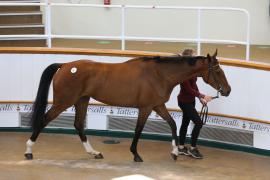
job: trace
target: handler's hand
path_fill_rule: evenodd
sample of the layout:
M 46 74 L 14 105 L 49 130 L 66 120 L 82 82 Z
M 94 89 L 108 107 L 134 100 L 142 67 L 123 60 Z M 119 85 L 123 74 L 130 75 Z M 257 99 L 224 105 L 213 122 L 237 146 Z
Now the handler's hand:
M 199 99 L 202 105 L 206 105 L 207 103 L 207 101 L 203 98 L 201 98 Z
M 205 96 L 204 99 L 206 102 L 207 103 L 211 101 L 213 99 L 212 96 Z

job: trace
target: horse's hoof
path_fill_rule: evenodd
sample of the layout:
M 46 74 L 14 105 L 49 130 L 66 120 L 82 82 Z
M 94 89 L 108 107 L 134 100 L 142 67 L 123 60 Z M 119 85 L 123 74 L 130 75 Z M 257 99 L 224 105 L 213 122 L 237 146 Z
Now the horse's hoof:
M 33 154 L 31 153 L 27 153 L 25 154 L 24 155 L 26 160 L 32 160 L 33 158 Z
M 134 156 L 134 161 L 137 162 L 143 162 L 142 158 L 139 156 Z
M 177 155 L 176 155 L 172 153 L 171 152 L 171 156 L 174 161 L 178 160 L 177 159 Z
M 93 157 L 96 159 L 103 159 L 104 158 L 102 154 L 100 153 L 96 155 Z

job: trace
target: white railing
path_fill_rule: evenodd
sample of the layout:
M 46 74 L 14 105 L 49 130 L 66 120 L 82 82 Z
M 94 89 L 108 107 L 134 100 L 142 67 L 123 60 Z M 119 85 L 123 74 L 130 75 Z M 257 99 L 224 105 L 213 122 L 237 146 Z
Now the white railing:
M 28 37 L 37 38 L 47 38 L 47 45 L 50 49 L 52 45 L 52 39 L 55 38 L 78 39 L 94 39 L 117 40 L 121 40 L 121 49 L 125 51 L 125 40 L 147 41 L 149 40 L 153 41 L 176 42 L 193 42 L 197 43 L 197 54 L 200 55 L 201 53 L 201 43 L 213 43 L 238 44 L 246 46 L 246 60 L 249 60 L 250 52 L 250 16 L 248 11 L 244 9 L 237 8 L 217 7 L 195 7 L 173 6 L 144 6 L 122 5 L 112 5 L 90 4 L 79 4 L 57 3 L 50 3 L 49 0 L 45 0 L 45 3 L 0 3 L 0 6 L 45 6 L 45 34 L 43 35 L 0 35 L 0 39 L 3 38 L 24 38 Z M 125 33 L 126 9 L 169 9 L 186 10 L 190 10 L 197 11 L 198 26 L 197 31 L 197 38 L 172 38 L 152 37 L 148 37 L 126 36 Z M 115 8 L 121 9 L 121 34 L 118 36 L 101 36 L 79 35 L 62 35 L 52 34 L 51 19 L 51 6 L 74 7 L 85 7 L 102 8 L 106 7 Z M 205 39 L 201 38 L 201 11 L 210 11 L 212 10 L 229 11 L 236 11 L 244 13 L 246 16 L 247 23 L 246 32 L 246 41 L 223 40 L 215 39 Z

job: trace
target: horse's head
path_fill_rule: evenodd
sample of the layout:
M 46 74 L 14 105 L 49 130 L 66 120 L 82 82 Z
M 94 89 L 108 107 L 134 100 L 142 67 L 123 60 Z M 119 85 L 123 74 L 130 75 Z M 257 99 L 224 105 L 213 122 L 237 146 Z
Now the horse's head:
M 219 63 L 216 57 L 217 55 L 217 49 L 213 56 L 211 56 L 208 54 L 207 53 L 208 68 L 207 70 L 203 72 L 202 77 L 204 81 L 220 92 L 222 96 L 227 96 L 230 94 L 231 90 L 231 89 L 230 85 L 229 85 L 224 72 L 221 68 Z

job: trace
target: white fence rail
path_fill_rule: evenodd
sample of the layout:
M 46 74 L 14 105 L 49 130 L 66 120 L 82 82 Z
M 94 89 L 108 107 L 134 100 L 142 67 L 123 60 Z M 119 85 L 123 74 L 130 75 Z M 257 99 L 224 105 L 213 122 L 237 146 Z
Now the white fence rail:
M 121 40 L 121 49 L 125 51 L 125 43 L 127 40 L 144 41 L 150 41 L 177 42 L 192 42 L 197 44 L 197 54 L 200 55 L 201 53 L 201 43 L 205 43 L 238 44 L 246 46 L 246 60 L 249 60 L 250 54 L 250 16 L 248 11 L 244 9 L 237 8 L 217 7 L 196 7 L 174 6 L 144 6 L 122 5 L 112 5 L 90 4 L 79 4 L 57 3 L 50 3 L 49 0 L 45 0 L 45 3 L 0 3 L 0 6 L 44 6 L 45 12 L 45 35 L 35 35 L 37 34 L 29 35 L 0 35 L 0 40 L 4 38 L 47 38 L 47 45 L 50 49 L 52 45 L 52 39 L 55 38 L 78 39 L 93 39 L 116 40 Z M 184 10 L 197 11 L 197 38 L 174 38 L 152 37 L 125 36 L 126 28 L 125 23 L 126 19 L 126 9 L 165 9 Z M 51 16 L 51 6 L 72 7 L 81 7 L 104 8 L 116 8 L 121 10 L 121 34 L 118 36 L 100 36 L 78 35 L 58 35 L 52 33 Z M 224 11 L 235 11 L 243 13 L 246 17 L 246 40 L 244 41 L 227 40 L 213 39 L 205 39 L 201 38 L 201 11 L 211 11 L 213 10 Z

